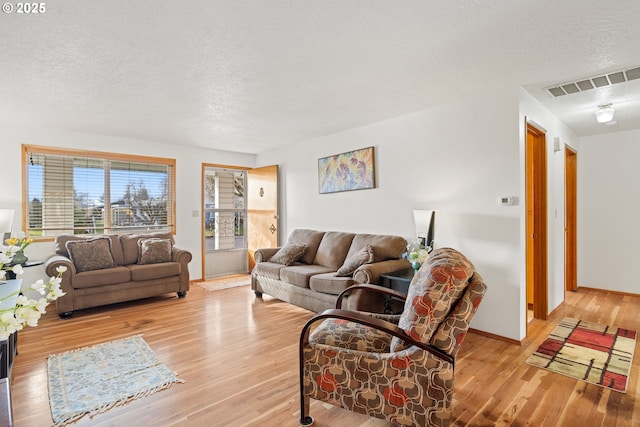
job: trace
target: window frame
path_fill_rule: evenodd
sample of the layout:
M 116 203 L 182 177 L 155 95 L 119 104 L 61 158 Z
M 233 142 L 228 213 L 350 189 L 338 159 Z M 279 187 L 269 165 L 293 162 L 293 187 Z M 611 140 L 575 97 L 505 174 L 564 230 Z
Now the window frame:
M 56 147 L 22 144 L 22 213 L 21 217 L 22 223 L 22 230 L 29 234 L 28 226 L 29 204 L 28 184 L 29 182 L 28 165 L 30 153 L 46 155 L 56 155 L 72 157 L 78 157 L 93 158 L 102 160 L 152 164 L 155 165 L 162 165 L 170 167 L 171 172 L 167 178 L 167 184 L 168 188 L 167 195 L 167 226 L 166 230 L 175 235 L 176 231 L 176 160 L 171 158 L 156 157 L 128 154 L 77 149 Z M 56 236 L 29 236 L 37 241 L 53 241 Z M 109 229 L 110 227 L 105 229 L 104 235 L 112 234 Z

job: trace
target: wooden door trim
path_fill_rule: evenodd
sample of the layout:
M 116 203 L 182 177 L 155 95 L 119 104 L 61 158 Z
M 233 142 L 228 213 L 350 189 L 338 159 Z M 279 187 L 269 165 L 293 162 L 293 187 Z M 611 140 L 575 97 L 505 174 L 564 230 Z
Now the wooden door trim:
M 534 202 L 532 207 L 533 217 L 533 244 L 532 253 L 526 253 L 527 261 L 533 256 L 534 280 L 533 284 L 534 300 L 533 306 L 534 318 L 546 320 L 548 316 L 548 283 L 547 274 L 548 270 L 547 251 L 547 197 L 546 136 L 544 131 L 527 121 L 526 126 L 525 144 L 529 144 L 528 139 L 529 134 L 534 138 L 534 144 L 532 158 L 525 158 L 526 180 L 533 179 L 533 198 Z M 530 164 L 534 171 L 529 174 Z
M 577 152 L 565 144 L 565 290 L 570 291 L 577 291 L 577 199 Z

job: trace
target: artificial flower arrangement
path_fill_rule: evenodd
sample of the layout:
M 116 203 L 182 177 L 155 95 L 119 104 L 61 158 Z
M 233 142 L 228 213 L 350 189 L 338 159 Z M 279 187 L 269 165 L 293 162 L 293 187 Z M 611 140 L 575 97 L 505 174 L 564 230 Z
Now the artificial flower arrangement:
M 21 289 L 0 298 L 0 304 L 6 301 L 15 299 L 15 306 L 8 308 L 0 308 L 0 340 L 5 340 L 13 333 L 22 329 L 26 326 L 36 326 L 48 303 L 64 295 L 60 287 L 63 274 L 67 267 L 61 266 L 56 269 L 58 275 L 50 277 L 47 284 L 40 278 L 27 289 Z M 5 245 L 0 246 L 0 293 L 6 282 L 7 272 L 11 272 L 17 276 L 23 273 L 22 264 L 12 264 L 15 254 L 24 250 L 33 240 L 24 237 L 15 237 L 5 240 Z
M 12 253 L 24 252 L 24 251 L 33 241 L 33 240 L 25 236 L 24 232 L 20 232 L 18 236 L 13 236 L 5 240 L 5 244 L 12 250 Z
M 431 247 L 422 245 L 421 239 L 415 239 L 407 245 L 407 249 L 403 256 L 403 257 L 411 262 L 412 267 L 415 271 L 419 270 L 424 263 L 427 259 L 432 249 Z

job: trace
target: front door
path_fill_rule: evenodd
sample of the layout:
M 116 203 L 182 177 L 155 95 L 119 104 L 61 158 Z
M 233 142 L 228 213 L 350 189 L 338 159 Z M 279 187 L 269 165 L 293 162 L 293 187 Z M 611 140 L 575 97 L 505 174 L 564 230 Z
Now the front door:
M 249 271 L 251 271 L 255 265 L 254 252 L 259 248 L 278 247 L 278 166 L 274 165 L 248 170 L 247 200 L 248 212 L 248 259 Z

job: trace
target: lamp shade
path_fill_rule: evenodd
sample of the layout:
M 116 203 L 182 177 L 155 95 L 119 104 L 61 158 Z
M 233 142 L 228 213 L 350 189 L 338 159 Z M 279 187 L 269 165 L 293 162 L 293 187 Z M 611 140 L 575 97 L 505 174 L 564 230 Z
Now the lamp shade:
M 610 103 L 609 105 L 599 106 L 598 110 L 595 113 L 596 119 L 598 123 L 606 123 L 612 120 L 615 112 L 615 109 L 611 107 Z

